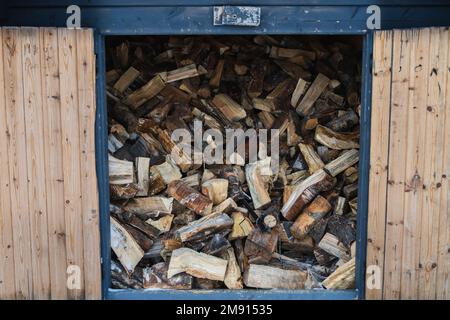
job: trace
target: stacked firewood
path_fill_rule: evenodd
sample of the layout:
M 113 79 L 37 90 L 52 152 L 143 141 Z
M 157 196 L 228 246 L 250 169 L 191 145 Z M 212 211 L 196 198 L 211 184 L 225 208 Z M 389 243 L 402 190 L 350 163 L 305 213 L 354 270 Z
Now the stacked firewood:
M 110 40 L 107 44 L 108 54 L 107 88 L 109 125 L 109 159 L 112 265 L 112 284 L 113 288 L 230 289 L 255 288 L 308 289 L 314 288 L 345 289 L 354 286 L 359 143 L 360 79 L 360 51 L 354 39 L 333 39 L 257 36 L 230 36 L 226 37 L 142 37 Z M 205 128 L 212 128 L 224 133 L 226 129 L 279 129 L 279 168 L 277 172 L 270 172 L 270 157 L 249 163 L 248 159 L 232 164 L 195 164 L 188 161 L 180 163 L 173 159 L 174 152 L 181 158 L 192 159 L 171 137 L 174 129 L 183 128 L 194 134 L 194 121 L 201 121 Z M 212 145 L 215 141 L 205 141 L 204 145 Z

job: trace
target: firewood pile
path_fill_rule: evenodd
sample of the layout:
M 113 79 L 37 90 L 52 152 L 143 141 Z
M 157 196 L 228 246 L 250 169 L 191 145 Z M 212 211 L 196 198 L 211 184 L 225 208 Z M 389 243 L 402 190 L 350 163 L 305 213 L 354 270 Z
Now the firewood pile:
M 107 43 L 107 64 L 108 132 L 112 265 L 112 288 L 209 289 L 277 288 L 282 289 L 346 289 L 354 287 L 359 145 L 360 79 L 360 50 L 352 39 L 255 36 L 194 37 L 140 37 L 112 39 Z M 211 129 L 224 133 L 229 129 L 256 130 L 277 129 L 278 148 L 278 170 L 271 170 L 274 153 L 250 163 L 248 153 L 251 146 L 245 139 L 245 155 L 232 163 L 226 162 L 209 164 L 192 162 L 192 157 L 171 135 L 176 130 L 182 128 L 195 135 L 195 121 L 200 121 L 204 130 Z M 221 148 L 219 144 L 208 136 L 202 143 L 202 147 Z M 175 162 L 174 155 L 187 161 Z M 192 154 L 203 152 L 194 148 Z

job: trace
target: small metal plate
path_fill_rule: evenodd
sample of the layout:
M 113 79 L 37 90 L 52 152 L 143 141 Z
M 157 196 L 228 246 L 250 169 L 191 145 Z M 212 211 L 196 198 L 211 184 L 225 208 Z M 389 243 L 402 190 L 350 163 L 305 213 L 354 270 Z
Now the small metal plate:
M 261 8 L 257 7 L 241 6 L 214 6 L 214 25 L 244 26 L 259 26 L 260 22 Z

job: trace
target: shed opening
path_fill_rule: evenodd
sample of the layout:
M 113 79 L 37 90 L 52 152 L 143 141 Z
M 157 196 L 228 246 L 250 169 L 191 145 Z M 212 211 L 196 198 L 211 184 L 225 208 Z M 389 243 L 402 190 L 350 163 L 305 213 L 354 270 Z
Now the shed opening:
M 106 38 L 106 71 L 111 231 L 111 289 L 175 289 L 179 290 L 244 289 L 336 290 L 355 288 L 355 262 L 356 244 L 362 63 L 362 36 L 258 36 L 112 36 Z

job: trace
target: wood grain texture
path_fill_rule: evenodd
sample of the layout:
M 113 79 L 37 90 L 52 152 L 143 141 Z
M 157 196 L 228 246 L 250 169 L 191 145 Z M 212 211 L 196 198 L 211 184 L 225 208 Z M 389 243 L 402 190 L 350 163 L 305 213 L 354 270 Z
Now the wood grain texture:
M 424 28 L 426 29 L 383 31 L 374 33 L 374 68 L 372 106 L 368 236 L 367 265 L 378 264 L 384 277 L 381 290 L 366 289 L 366 298 L 371 299 L 449 299 L 450 246 L 449 195 L 448 177 L 450 165 L 449 146 L 450 141 L 449 126 L 450 74 L 449 30 L 445 28 Z M 388 34 L 392 35 L 392 56 L 386 48 L 386 38 Z M 392 77 L 380 71 L 392 69 Z
M 23 90 L 24 104 L 24 110 L 27 158 L 21 160 L 27 163 L 28 187 L 28 197 L 30 221 L 30 244 L 31 248 L 33 279 L 33 298 L 42 299 L 50 299 L 49 261 L 47 217 L 46 190 L 46 178 L 44 150 L 42 98 L 41 77 L 40 69 L 41 65 L 40 57 L 41 51 L 38 28 L 21 28 L 22 46 L 21 50 L 22 54 Z
M 366 264 L 368 266 L 376 266 L 380 272 L 381 278 L 384 271 L 384 258 L 386 211 L 387 175 L 388 165 L 389 143 L 389 130 L 391 87 L 391 65 L 393 38 L 392 31 L 380 31 L 375 33 L 374 37 L 373 60 L 371 131 L 370 161 L 369 182 L 368 217 L 368 234 Z M 382 288 L 371 287 L 366 287 L 366 299 L 382 299 Z
M 12 223 L 12 217 L 10 191 L 9 168 L 9 150 L 8 145 L 9 135 L 9 131 L 7 127 L 6 118 L 7 113 L 6 106 L 5 84 L 4 77 L 4 69 L 3 65 L 4 57 L 3 53 L 4 49 L 3 33 L 0 31 L 0 121 L 0 298 L 9 299 L 15 299 L 15 287 L 14 249 Z
M 92 29 L 72 30 L 50 28 L 2 28 L 0 34 L 0 243 L 0 299 L 52 299 L 81 298 L 101 299 L 100 248 L 98 217 L 98 196 L 95 166 L 95 63 Z M 80 287 L 76 289 L 67 289 L 68 265 L 79 266 Z
M 3 28 L 3 66 L 5 86 L 6 110 L 6 123 L 8 151 L 9 179 L 10 182 L 9 187 L 11 202 L 12 224 L 13 235 L 16 299 L 23 299 L 32 298 L 33 292 L 32 256 L 30 242 L 30 214 L 28 200 L 28 189 L 27 158 L 24 109 L 22 65 L 22 57 L 21 53 L 22 43 L 22 38 L 19 28 Z
M 409 69 L 410 63 L 411 31 L 407 30 L 394 30 L 393 42 L 391 103 L 389 155 L 386 218 L 385 268 L 384 271 L 384 297 L 388 299 L 398 299 L 400 296 L 400 287 L 401 279 L 400 274 L 402 259 L 404 196 L 405 167 L 406 159 L 407 130 L 408 118 L 406 117 L 409 100 Z
M 67 298 L 67 287 L 60 284 L 66 282 L 66 271 L 67 267 L 66 254 L 65 227 L 64 206 L 64 184 L 62 150 L 60 89 L 59 82 L 59 65 L 57 28 L 44 28 L 40 33 L 42 54 L 41 55 L 41 71 L 42 85 L 44 136 L 45 168 L 46 176 L 48 233 L 51 294 L 51 299 L 63 299 Z

